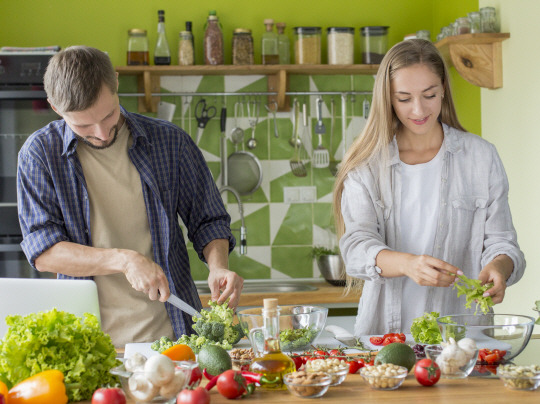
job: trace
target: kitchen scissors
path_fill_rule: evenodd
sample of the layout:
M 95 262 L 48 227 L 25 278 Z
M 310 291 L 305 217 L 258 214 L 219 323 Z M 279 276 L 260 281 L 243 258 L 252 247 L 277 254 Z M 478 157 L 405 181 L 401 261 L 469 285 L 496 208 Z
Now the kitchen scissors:
M 213 106 L 208 107 L 205 99 L 203 98 L 198 101 L 195 108 L 195 116 L 198 123 L 198 127 L 196 140 L 196 144 L 198 145 L 204 129 L 211 118 L 215 117 L 216 113 L 216 108 Z

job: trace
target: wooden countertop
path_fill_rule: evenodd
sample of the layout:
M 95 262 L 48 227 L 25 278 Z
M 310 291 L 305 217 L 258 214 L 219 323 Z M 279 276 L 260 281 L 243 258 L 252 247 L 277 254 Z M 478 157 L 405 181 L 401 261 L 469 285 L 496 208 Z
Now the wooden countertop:
M 239 306 L 262 306 L 263 299 L 268 298 L 278 298 L 280 305 L 302 304 L 321 305 L 336 304 L 353 303 L 357 304 L 359 300 L 359 295 L 351 293 L 346 296 L 343 295 L 344 287 L 334 286 L 323 280 L 315 280 L 311 281 L 306 281 L 305 283 L 316 287 L 318 290 L 310 291 L 279 293 L 272 292 L 272 284 L 268 283 L 268 293 L 247 293 L 243 292 L 240 298 Z M 208 302 L 210 299 L 210 294 L 203 294 L 199 296 L 204 307 L 208 307 Z
M 409 374 L 401 387 L 392 391 L 383 391 L 371 389 L 358 374 L 347 375 L 346 380 L 339 386 L 331 387 L 325 395 L 317 400 L 326 404 L 341 404 L 351 402 L 378 403 L 412 403 L 416 402 L 454 404 L 458 402 L 462 404 L 477 404 L 481 403 L 498 404 L 517 403 L 524 404 L 540 402 L 540 389 L 535 391 L 518 391 L 507 389 L 499 379 L 491 378 L 471 377 L 464 379 L 442 379 L 433 387 L 423 387 L 415 380 L 414 375 Z M 266 391 L 261 388 L 257 388 L 254 394 L 242 400 L 251 403 L 271 404 L 294 403 L 306 403 L 305 399 L 294 396 L 286 390 L 276 391 Z M 211 404 L 230 404 L 231 401 L 220 395 L 215 388 L 211 392 Z M 127 401 L 131 404 L 134 401 Z

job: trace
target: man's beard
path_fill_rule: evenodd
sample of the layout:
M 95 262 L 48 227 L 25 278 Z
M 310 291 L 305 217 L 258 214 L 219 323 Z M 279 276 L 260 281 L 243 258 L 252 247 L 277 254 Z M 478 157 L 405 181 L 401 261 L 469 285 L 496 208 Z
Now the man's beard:
M 114 129 L 114 133 L 111 141 L 107 144 L 102 146 L 98 146 L 90 142 L 90 141 L 74 132 L 75 135 L 77 139 L 81 141 L 90 147 L 94 149 L 99 150 L 105 149 L 110 147 L 116 142 L 118 133 L 118 125 L 116 125 L 112 128 L 111 129 L 111 133 Z

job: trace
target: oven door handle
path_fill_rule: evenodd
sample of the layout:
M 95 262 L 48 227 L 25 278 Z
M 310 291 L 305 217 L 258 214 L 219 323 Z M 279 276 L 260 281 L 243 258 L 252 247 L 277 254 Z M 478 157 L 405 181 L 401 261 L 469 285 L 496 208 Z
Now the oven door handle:
M 18 244 L 0 244 L 0 252 L 21 252 L 22 250 L 21 246 Z
M 14 90 L 7 90 L 5 91 L 0 91 L 0 99 L 3 100 L 46 100 L 47 98 L 46 92 L 42 90 L 22 90 L 18 91 Z

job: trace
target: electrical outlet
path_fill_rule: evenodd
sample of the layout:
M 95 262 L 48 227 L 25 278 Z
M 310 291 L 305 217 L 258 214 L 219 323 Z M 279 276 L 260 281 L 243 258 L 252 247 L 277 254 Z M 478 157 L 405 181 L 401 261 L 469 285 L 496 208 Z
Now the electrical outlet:
M 316 186 L 301 186 L 297 187 L 284 187 L 284 203 L 311 203 L 316 202 L 317 195 L 317 191 Z

